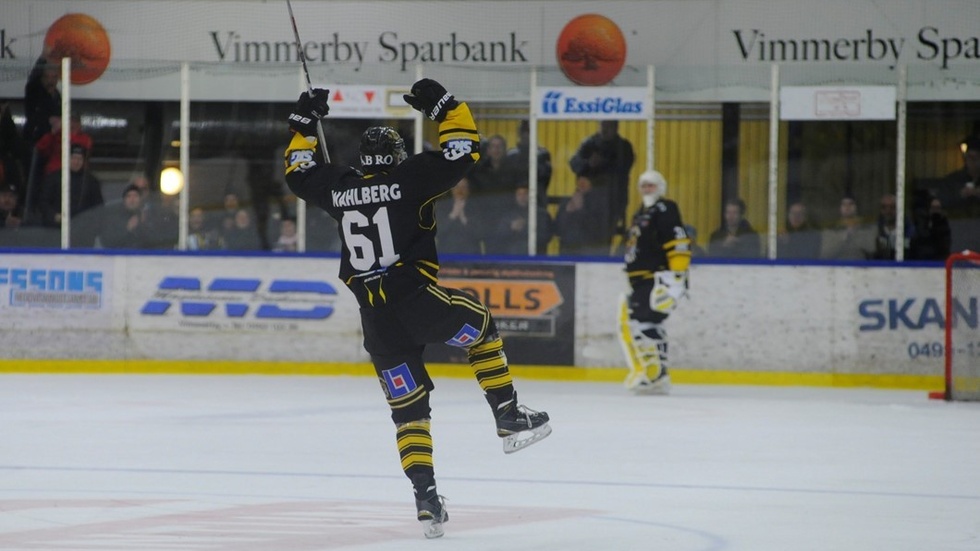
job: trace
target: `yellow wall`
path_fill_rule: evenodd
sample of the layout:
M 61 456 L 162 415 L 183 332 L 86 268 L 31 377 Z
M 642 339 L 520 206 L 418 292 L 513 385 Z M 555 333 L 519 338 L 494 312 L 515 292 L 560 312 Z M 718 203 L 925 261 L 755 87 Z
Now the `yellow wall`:
M 710 234 L 718 225 L 722 194 L 721 181 L 721 121 L 719 117 L 706 120 L 657 120 L 655 127 L 655 169 L 663 174 L 668 183 L 667 197 L 678 203 L 684 222 L 697 230 L 697 243 L 703 247 L 707 245 Z M 634 188 L 632 196 L 635 204 L 638 194 Z
M 668 182 L 668 197 L 679 204 L 684 221 L 697 230 L 697 243 L 705 247 L 711 232 L 719 227 L 722 197 L 721 152 L 721 109 L 717 106 L 675 108 L 664 106 L 658 109 L 655 127 L 655 168 L 664 174 Z M 943 116 L 909 117 L 907 135 L 907 182 L 911 184 L 915 179 L 941 176 L 963 166 L 956 144 L 970 132 L 970 121 Z M 833 220 L 841 191 L 845 158 L 838 151 L 830 151 L 841 142 L 833 136 L 838 126 L 813 124 L 804 135 L 804 148 L 811 153 L 801 164 L 802 192 L 818 221 L 826 224 Z M 742 118 L 739 133 L 739 195 L 747 204 L 747 219 L 760 234 L 768 232 L 769 122 L 765 119 Z M 858 150 L 864 145 L 868 151 L 857 152 L 850 161 L 850 170 L 858 175 L 854 192 L 862 199 L 864 215 L 875 215 L 877 198 L 894 186 L 894 162 L 889 152 L 893 147 L 894 124 L 869 124 L 856 129 Z M 574 190 L 574 175 L 567 163 L 582 141 L 598 130 L 598 121 L 545 121 L 538 122 L 538 142 L 551 151 L 553 167 L 549 196 L 553 198 L 568 197 Z M 516 144 L 519 121 L 527 116 L 526 110 L 507 107 L 484 107 L 471 105 L 484 138 L 498 133 L 506 139 L 509 147 Z M 646 123 L 642 121 L 620 121 L 620 134 L 633 144 L 637 159 L 630 174 L 629 213 L 639 206 L 639 198 L 635 183 L 640 173 L 647 169 L 646 146 Z M 777 216 L 777 231 L 784 225 L 787 173 L 788 123 L 782 122 L 780 128 Z M 436 127 L 430 123 L 426 128 L 426 139 L 434 143 Z M 557 241 L 553 241 L 547 252 L 558 253 Z M 553 205 L 549 208 L 554 216 L 557 207 Z

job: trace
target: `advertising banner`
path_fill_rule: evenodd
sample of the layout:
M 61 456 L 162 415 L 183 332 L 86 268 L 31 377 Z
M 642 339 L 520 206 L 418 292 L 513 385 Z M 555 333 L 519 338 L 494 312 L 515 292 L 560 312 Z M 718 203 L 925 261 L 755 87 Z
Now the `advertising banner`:
M 785 120 L 894 120 L 896 116 L 896 90 L 895 86 L 833 87 L 803 87 L 785 86 L 780 89 L 780 119 Z
M 678 368 L 722 371 L 939 375 L 943 369 L 945 315 L 943 268 L 803 266 L 776 265 L 768 266 L 693 264 L 689 294 L 664 323 L 670 342 L 670 364 Z M 621 267 L 611 264 L 580 265 L 577 279 L 580 292 L 576 365 L 625 366 L 617 338 L 616 302 L 623 288 L 607 283 L 622 277 Z M 955 308 L 956 323 L 978 337 L 960 344 L 956 349 L 980 361 L 980 296 L 959 297 Z
M 336 278 L 339 259 L 271 255 L 251 257 L 187 255 L 7 254 L 0 256 L 0 349 L 4 358 L 75 358 L 311 362 L 367 362 L 357 302 Z M 693 264 L 689 294 L 664 323 L 670 345 L 670 366 L 684 370 L 763 373 L 941 375 L 946 323 L 957 323 L 956 353 L 970 361 L 980 362 L 980 296 L 970 292 L 956 296 L 953 321 L 946 318 L 944 307 L 944 271 L 942 267 L 774 265 Z M 623 368 L 625 364 L 618 337 L 618 303 L 628 288 L 620 263 L 474 262 L 444 262 L 439 275 L 442 285 L 463 290 L 489 305 L 512 364 Z M 465 350 L 450 346 L 428 346 L 427 362 L 466 363 Z
M 643 120 L 650 116 L 651 105 L 648 97 L 649 89 L 641 87 L 596 88 L 568 87 L 538 88 L 538 95 L 534 100 L 538 106 L 538 118 L 545 119 L 586 120 Z
M 440 284 L 467 292 L 482 301 L 490 309 L 499 332 L 505 343 L 505 350 L 511 363 L 543 365 L 570 365 L 574 364 L 575 332 L 575 264 L 527 263 L 464 263 L 448 262 L 440 266 Z M 434 345 L 427 348 L 426 361 L 466 363 L 466 351 L 455 347 Z
M 0 254 L 0 330 L 69 328 L 81 326 L 92 328 L 107 328 L 113 326 L 113 306 L 117 299 L 114 295 L 115 263 L 114 257 L 63 255 L 30 255 Z
M 272 263 L 266 258 L 209 258 L 205 261 L 186 257 L 142 257 L 134 260 L 139 269 L 131 270 L 127 288 L 127 322 L 134 331 L 159 331 L 289 333 L 315 333 L 324 331 L 325 326 L 337 323 L 359 325 L 355 312 L 338 312 L 337 303 L 347 298 L 348 291 L 340 287 L 329 261 L 312 259 L 280 259 Z
M 873 0 L 846 0 L 762 2 L 752 0 L 566 1 L 510 1 L 493 1 L 493 10 L 478 2 L 456 2 L 448 12 L 443 1 L 368 2 L 344 1 L 297 1 L 294 6 L 304 54 L 317 82 L 352 84 L 412 82 L 417 67 L 444 66 L 491 72 L 537 67 L 558 69 L 565 78 L 547 84 L 597 86 L 636 86 L 645 82 L 644 67 L 733 67 L 735 72 L 713 71 L 675 91 L 688 93 L 710 88 L 723 96 L 733 87 L 769 88 L 768 78 L 755 82 L 741 70 L 777 64 L 796 65 L 812 73 L 848 65 L 872 65 L 890 71 L 903 64 L 918 64 L 943 69 L 980 64 L 980 8 L 976 2 L 961 0 L 896 0 L 883 5 Z M 282 71 L 299 65 L 298 51 L 284 3 L 249 0 L 210 2 L 190 0 L 81 0 L 71 1 L 5 0 L 0 3 L 0 72 L 10 71 L 0 82 L 0 98 L 23 95 L 25 71 L 40 57 L 72 56 L 78 64 L 72 75 L 78 97 L 112 97 L 139 92 L 154 97 L 179 94 L 179 62 L 202 64 L 202 74 L 194 74 L 194 96 L 219 97 L 207 77 L 223 74 L 220 68 L 253 67 L 252 86 L 223 87 L 224 94 L 292 100 L 300 76 Z M 465 78 L 454 91 L 461 97 L 474 97 L 507 78 Z M 976 97 L 971 85 L 961 92 L 967 100 Z M 253 84 L 264 77 L 283 84 Z M 967 82 L 952 82 L 948 88 L 963 87 Z M 154 86 L 136 85 L 140 81 L 152 81 Z
M 129 354 L 137 357 L 299 362 L 362 362 L 368 358 L 363 350 L 358 308 L 353 296 L 336 278 L 339 260 L 330 258 L 298 257 L 147 256 L 128 258 L 125 316 Z

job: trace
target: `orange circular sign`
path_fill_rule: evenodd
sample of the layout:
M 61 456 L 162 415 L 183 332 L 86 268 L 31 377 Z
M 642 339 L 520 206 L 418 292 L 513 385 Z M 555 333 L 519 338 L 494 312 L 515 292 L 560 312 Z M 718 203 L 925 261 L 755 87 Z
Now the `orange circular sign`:
M 565 25 L 557 40 L 557 61 L 564 74 L 575 83 L 582 85 L 600 86 L 608 83 L 618 75 L 624 65 L 626 57 L 626 41 L 620 29 L 610 18 L 596 14 L 585 14 L 575 18 Z
M 49 63 L 58 64 L 63 57 L 70 57 L 72 62 L 71 79 L 72 84 L 87 84 L 99 78 L 105 71 L 109 63 L 111 50 L 107 33 L 100 23 L 92 17 L 84 14 L 74 13 L 62 16 L 49 27 L 44 40 L 44 55 Z

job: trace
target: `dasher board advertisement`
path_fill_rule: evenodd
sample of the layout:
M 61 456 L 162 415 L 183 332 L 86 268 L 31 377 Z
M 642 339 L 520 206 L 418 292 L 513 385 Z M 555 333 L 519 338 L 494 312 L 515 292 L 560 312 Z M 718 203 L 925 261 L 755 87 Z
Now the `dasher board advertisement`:
M 0 258 L 0 329 L 52 329 L 82 326 L 94 329 L 113 327 L 115 263 L 114 258 L 99 256 L 2 254 Z
M 471 263 L 446 262 L 440 266 L 440 285 L 462 290 L 486 304 L 493 316 L 498 330 L 504 341 L 504 348 L 510 363 L 538 365 L 574 365 L 575 305 L 575 264 L 551 263 L 532 264 L 526 263 L 512 264 L 475 262 Z M 433 345 L 426 348 L 426 361 L 435 362 L 467 363 L 466 351 L 456 347 Z

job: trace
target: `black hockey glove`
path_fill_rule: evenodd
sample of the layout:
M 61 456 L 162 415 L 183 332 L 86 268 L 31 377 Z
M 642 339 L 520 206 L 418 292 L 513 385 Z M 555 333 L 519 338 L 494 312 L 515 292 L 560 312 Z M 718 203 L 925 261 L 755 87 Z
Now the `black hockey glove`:
M 436 81 L 426 78 L 418 81 L 412 86 L 410 94 L 403 95 L 404 100 L 412 107 L 422 113 L 430 119 L 441 122 L 445 119 L 448 112 L 459 104 L 452 94 L 448 93 L 444 87 Z
M 289 127 L 305 136 L 317 136 L 317 122 L 328 115 L 329 109 L 328 102 L 329 90 L 323 89 L 313 89 L 312 93 L 303 91 L 288 118 Z

